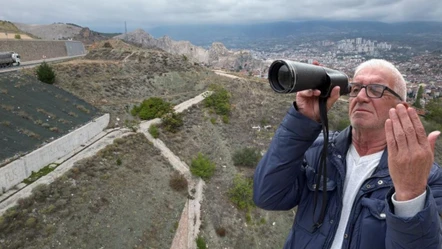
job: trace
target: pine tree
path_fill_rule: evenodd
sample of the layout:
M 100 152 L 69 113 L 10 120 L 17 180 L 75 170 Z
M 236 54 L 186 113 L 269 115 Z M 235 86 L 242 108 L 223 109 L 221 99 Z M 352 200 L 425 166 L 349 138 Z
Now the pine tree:
M 46 83 L 51 84 L 53 84 L 55 81 L 55 77 L 56 77 L 55 73 L 50 65 L 49 65 L 45 62 L 44 62 L 38 66 L 36 70 L 37 75 L 39 80 Z
M 418 108 L 422 108 L 422 105 L 420 103 L 423 93 L 423 87 L 421 84 L 420 86 L 417 93 L 415 101 L 413 105 L 414 107 Z

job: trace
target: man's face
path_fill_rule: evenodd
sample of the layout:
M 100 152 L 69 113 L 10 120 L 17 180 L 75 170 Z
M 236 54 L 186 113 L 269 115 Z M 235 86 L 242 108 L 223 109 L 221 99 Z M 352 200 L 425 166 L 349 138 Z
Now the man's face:
M 358 93 L 356 97 L 349 97 L 349 116 L 351 124 L 354 129 L 370 129 L 368 130 L 384 129 L 385 122 L 389 117 L 389 109 L 399 103 L 399 99 L 386 90 L 381 98 L 369 98 L 366 93 L 366 87 Z M 394 89 L 394 79 L 389 71 L 386 69 L 372 67 L 368 67 L 359 71 L 357 75 L 356 74 L 352 82 L 357 82 L 364 85 L 373 84 L 379 84 L 387 86 L 392 89 Z

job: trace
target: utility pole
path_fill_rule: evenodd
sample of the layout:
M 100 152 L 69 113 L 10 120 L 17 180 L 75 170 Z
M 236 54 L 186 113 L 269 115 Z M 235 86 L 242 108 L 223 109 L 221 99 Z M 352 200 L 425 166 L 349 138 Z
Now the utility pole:
M 127 25 L 125 20 L 125 38 L 123 39 L 127 40 Z

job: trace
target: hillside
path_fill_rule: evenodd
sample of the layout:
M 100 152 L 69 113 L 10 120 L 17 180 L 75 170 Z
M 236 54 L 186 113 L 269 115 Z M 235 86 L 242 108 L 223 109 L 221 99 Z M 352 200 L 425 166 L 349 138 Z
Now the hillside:
M 116 39 L 120 39 L 143 48 L 159 48 L 172 54 L 183 55 L 190 60 L 214 68 L 220 68 L 234 71 L 243 69 L 248 71 L 261 70 L 265 67 L 262 61 L 253 58 L 249 51 L 245 50 L 236 51 L 228 50 L 221 42 L 213 42 L 208 49 L 198 46 L 193 45 L 190 41 L 178 41 L 172 40 L 168 35 L 157 39 L 143 30 L 139 29 L 132 32 L 114 37 Z
M 82 100 L 63 90 L 48 84 L 43 83 L 37 80 L 35 76 L 12 72 L 0 74 L 0 135 L 2 138 L 0 141 L 0 167 L 3 166 L 4 160 L 12 157 L 16 158 L 32 151 L 39 147 L 60 137 L 81 126 L 100 115 L 96 108 L 86 103 Z
M 12 23 L 7 21 L 6 21 L 1 20 L 0 23 L 0 32 L 12 32 L 17 33 L 21 31 Z
M 23 31 L 18 28 L 17 27 L 14 23 L 8 21 L 0 20 L 0 39 L 15 39 L 15 35 L 20 35 L 20 39 L 34 39 L 35 37 L 30 34 Z
M 233 109 L 228 125 L 219 120 L 214 124 L 210 120 L 217 117 L 200 104 L 184 114 L 184 128 L 174 135 L 160 129 L 160 135 L 176 154 L 187 162 L 199 152 L 203 152 L 216 163 L 216 174 L 207 184 L 205 195 L 207 199 L 203 200 L 203 236 L 211 248 L 262 248 L 281 247 L 292 221 L 287 216 L 293 216 L 293 212 L 266 212 L 255 209 L 248 214 L 238 209 L 229 201 L 227 192 L 236 174 L 250 176 L 253 170 L 249 168 L 239 168 L 233 165 L 231 157 L 236 150 L 243 146 L 256 146 L 261 150 L 267 146 L 274 129 L 285 111 L 290 99 L 282 96 L 277 98 L 263 81 L 235 80 L 219 76 L 178 56 L 157 50 L 145 50 L 134 47 L 127 48 L 113 44 L 116 48 L 96 48 L 85 59 L 53 65 L 58 77 L 55 85 L 80 97 L 104 112 L 110 112 L 113 121 L 111 125 L 129 125 L 133 118 L 128 111 L 134 104 L 138 104 L 145 98 L 156 96 L 178 103 L 204 92 L 211 83 L 223 86 L 231 92 Z M 186 195 L 174 192 L 168 185 L 172 173 L 171 169 L 142 136 L 134 136 L 122 139 L 92 158 L 79 163 L 69 174 L 31 200 L 23 202 L 19 208 L 8 213 L 6 217 L 15 217 L 14 221 L 3 218 L 0 222 L 0 240 L 5 241 L 6 248 L 42 248 L 56 243 L 71 248 L 89 248 L 108 247 L 115 243 L 127 248 L 166 248 L 176 228 Z M 252 126 L 265 124 L 273 126 L 270 130 L 256 131 Z M 223 237 L 216 234 L 216 229 L 223 227 L 227 233 Z M 144 230 L 139 227 L 138 222 L 144 222 Z M 117 230 L 126 232 L 116 234 Z
M 66 40 L 71 39 L 81 41 L 85 44 L 90 44 L 97 41 L 107 40 L 109 37 L 103 34 L 91 30 L 87 27 L 82 27 L 78 25 L 70 23 L 38 24 L 14 23 L 17 28 L 23 31 L 33 35 L 41 39 L 46 40 Z
M 159 137 L 173 152 L 189 165 L 199 152 L 207 156 L 216 166 L 214 175 L 206 183 L 202 205 L 202 224 L 200 235 L 210 248 L 251 248 L 266 249 L 281 248 L 290 229 L 296 210 L 269 212 L 253 207 L 248 210 L 242 209 L 230 199 L 229 191 L 235 186 L 234 180 L 237 175 L 246 180 L 253 175 L 254 167 L 235 166 L 233 158 L 236 152 L 247 147 L 262 152 L 266 150 L 277 127 L 294 99 L 294 95 L 280 95 L 273 92 L 266 81 L 254 78 L 233 79 L 219 76 L 205 68 L 190 62 L 182 56 L 173 55 L 160 50 L 136 48 L 118 41 L 96 44 L 86 58 L 54 65 L 58 79 L 54 85 L 83 99 L 103 112 L 110 112 L 112 119 L 111 126 L 129 126 L 138 120 L 130 115 L 130 109 L 144 99 L 155 96 L 176 104 L 200 94 L 214 84 L 228 91 L 230 96 L 231 112 L 226 120 L 201 103 L 183 113 L 183 126 L 174 134 L 159 126 Z M 56 246 L 62 248 L 169 248 L 186 198 L 192 198 L 192 190 L 183 188 L 177 191 L 172 188 L 175 177 L 172 168 L 146 138 L 139 133 L 118 140 L 94 156 L 79 162 L 71 171 L 50 186 L 37 188 L 32 198 L 20 201 L 19 207 L 11 210 L 0 220 L 0 239 L 2 248 L 47 248 Z M 331 130 L 346 125 L 346 101 L 339 101 L 330 113 Z

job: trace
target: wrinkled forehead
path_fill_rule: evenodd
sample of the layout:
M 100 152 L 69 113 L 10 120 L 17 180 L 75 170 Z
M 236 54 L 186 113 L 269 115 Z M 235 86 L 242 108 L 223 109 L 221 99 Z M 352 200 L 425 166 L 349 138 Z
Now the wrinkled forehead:
M 389 70 L 385 68 L 377 67 L 367 67 L 358 71 L 354 76 L 353 80 L 354 82 L 358 82 L 364 84 L 371 84 L 376 83 L 384 85 L 391 87 L 394 85 L 394 78 L 392 72 Z

